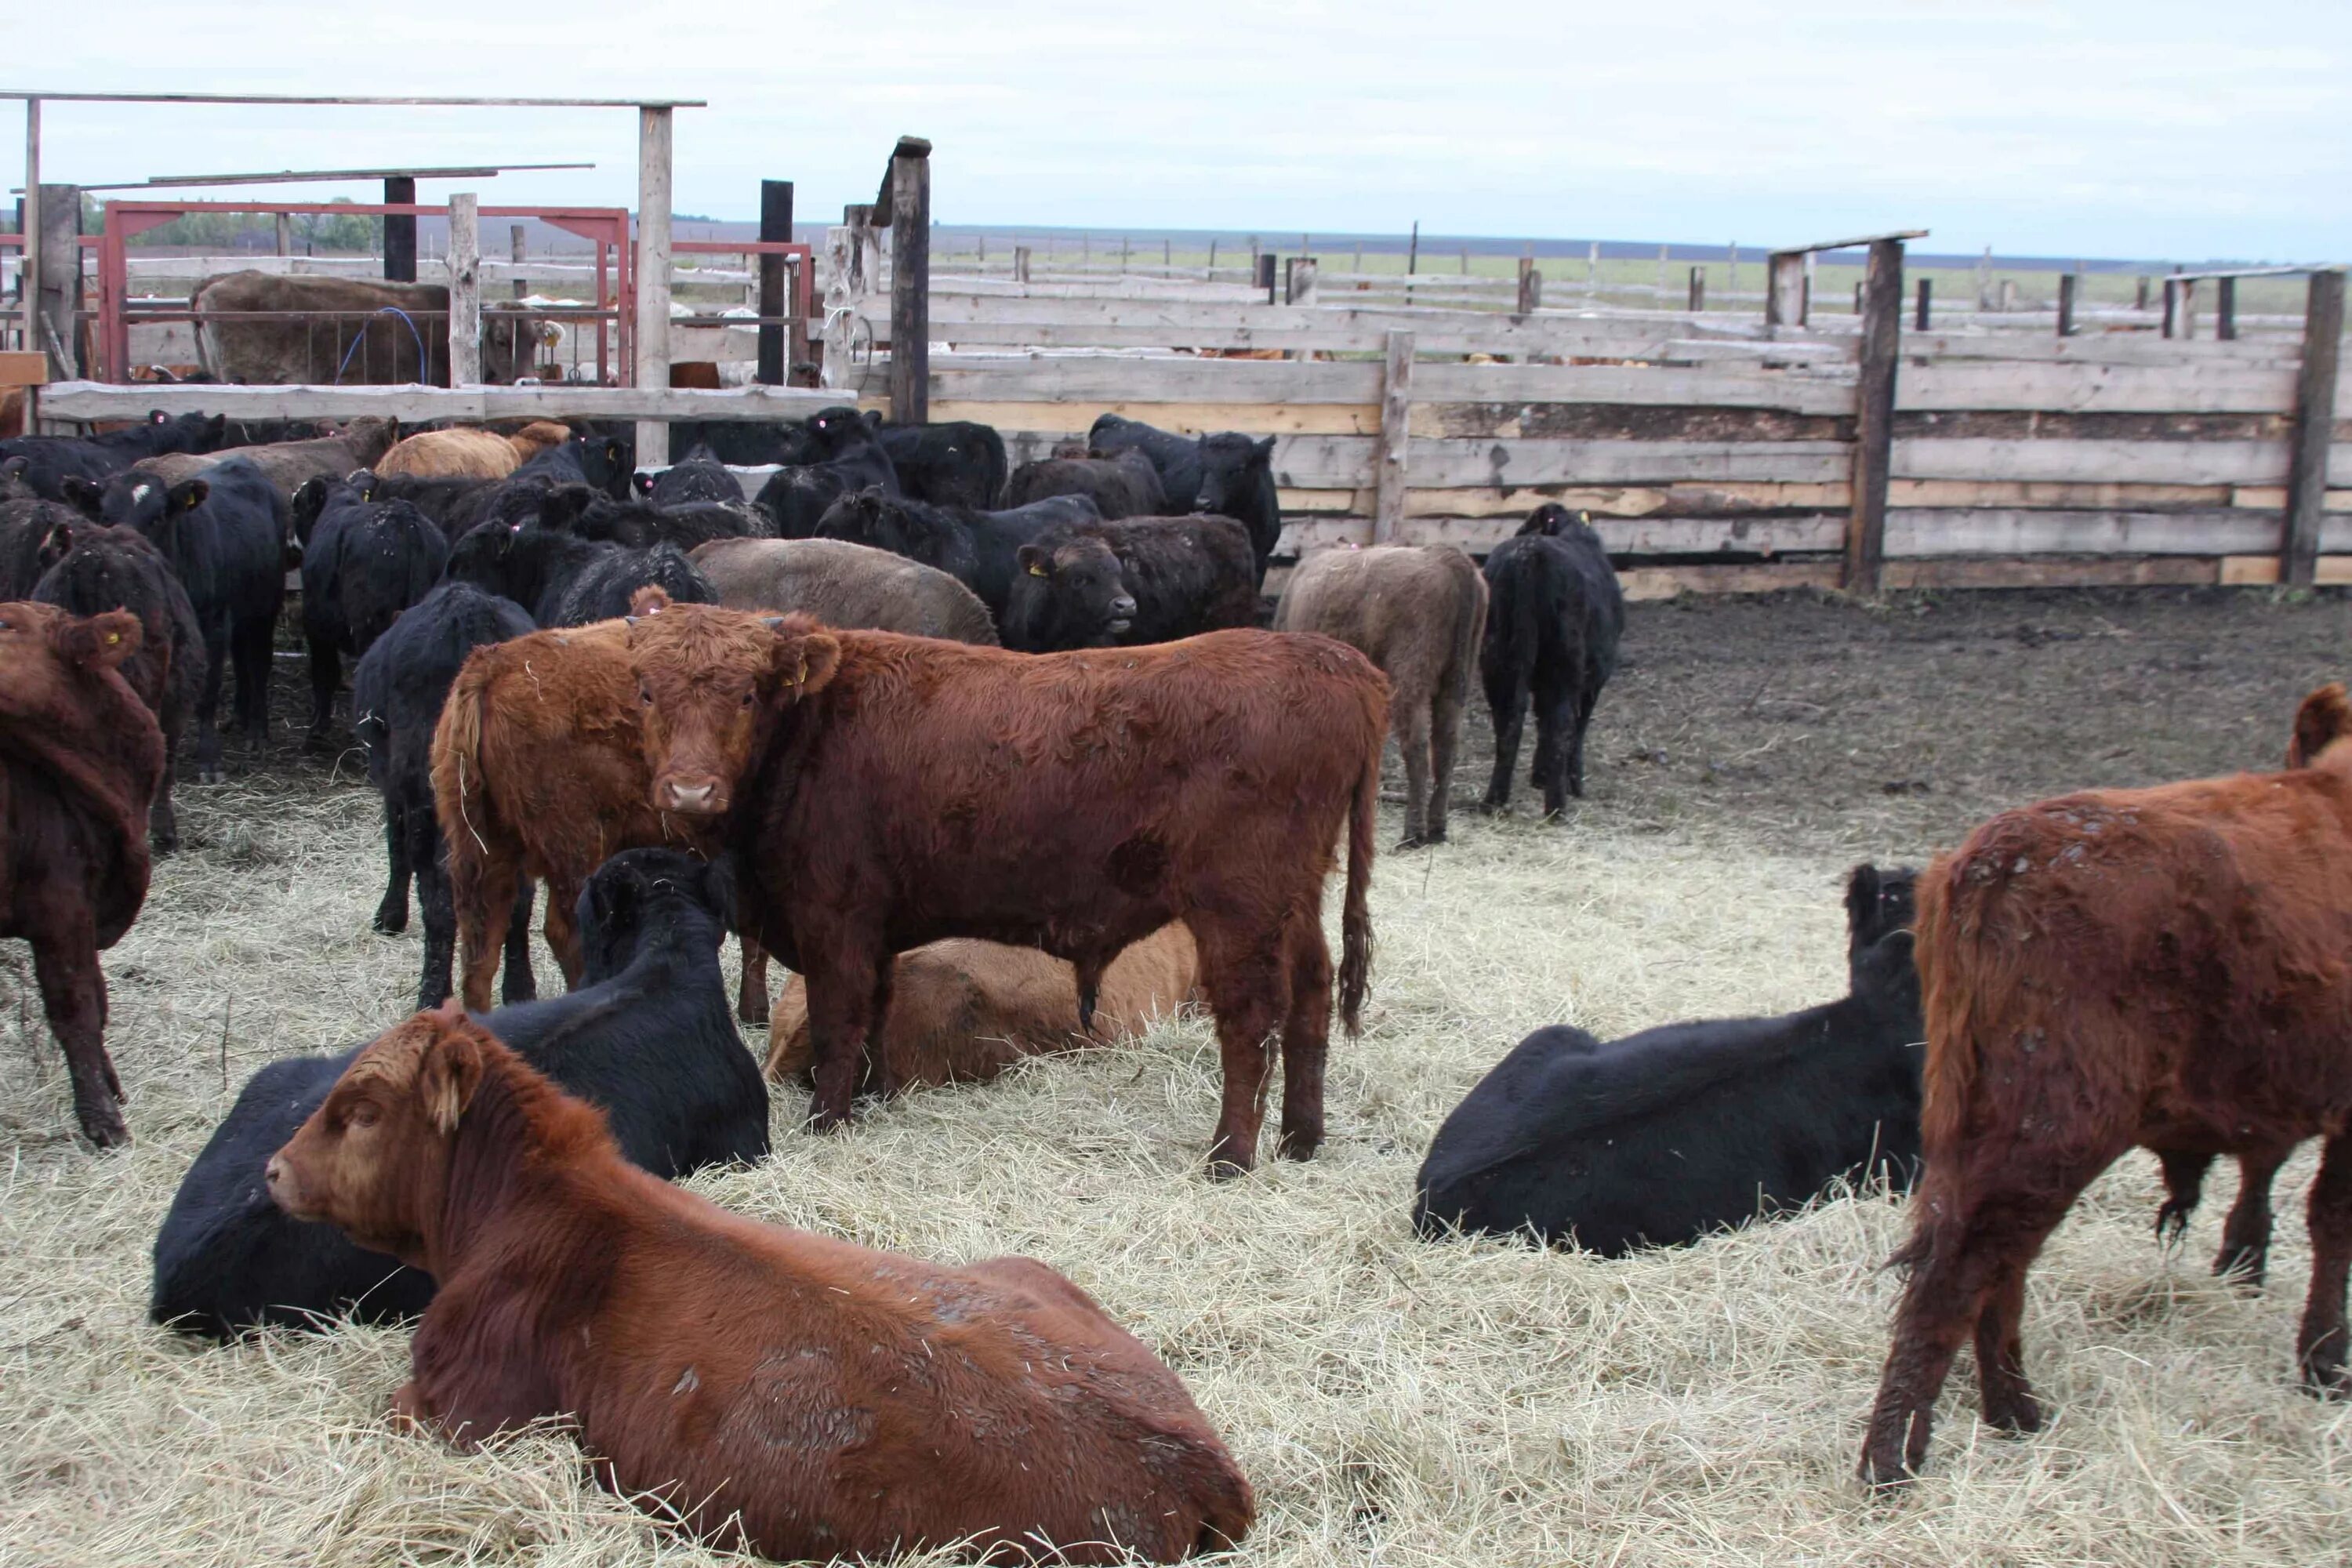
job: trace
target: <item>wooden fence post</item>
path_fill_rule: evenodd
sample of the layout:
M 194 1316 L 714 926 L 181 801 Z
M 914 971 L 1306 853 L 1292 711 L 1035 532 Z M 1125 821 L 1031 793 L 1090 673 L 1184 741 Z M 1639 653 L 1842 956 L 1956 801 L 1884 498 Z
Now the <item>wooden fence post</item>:
M 467 192 L 450 195 L 447 210 L 448 241 L 446 262 L 448 276 L 448 364 L 451 387 L 483 384 L 483 365 L 478 195 Z
M 640 106 L 639 183 L 635 300 L 634 384 L 641 390 L 665 391 L 669 385 L 672 158 L 674 110 L 667 106 Z M 635 462 L 642 467 L 656 467 L 667 464 L 669 426 L 664 420 L 641 420 L 635 423 Z
M 1687 308 L 1688 313 L 1696 314 L 1703 312 L 1706 308 L 1706 270 L 1703 265 L 1694 265 L 1689 268 Z
M 757 330 L 755 380 L 763 384 L 786 384 L 790 372 L 786 326 L 774 319 L 787 315 L 789 309 L 786 258 L 776 254 L 762 254 L 754 268 L 759 283 L 758 313 L 763 319 Z M 759 239 L 763 243 L 791 242 L 794 185 L 791 181 L 761 179 Z M 798 323 L 798 335 L 805 333 L 805 322 Z
M 1930 330 L 1933 287 L 1932 278 L 1923 276 L 1917 279 L 1915 330 L 1924 333 Z
M 274 229 L 274 254 L 282 257 L 289 256 L 291 241 L 290 215 L 284 212 L 275 214 Z
M 2074 335 L 2077 282 L 2075 275 L 2070 273 L 2060 275 L 2057 312 L 2057 335 L 2063 338 Z
M 1885 549 L 1885 531 L 1900 327 L 1904 246 L 1900 240 L 1878 240 L 1871 244 L 1865 280 L 1865 310 L 1861 335 L 1856 430 L 1843 585 L 1851 593 L 1874 595 L 1878 592 Z
M 1382 407 L 1375 479 L 1375 505 L 1372 531 L 1373 544 L 1392 542 L 1405 517 L 1413 337 L 1411 331 L 1390 331 L 1386 335 Z
M 1789 251 L 1769 253 L 1767 262 L 1766 301 L 1765 320 L 1768 327 L 1802 328 L 1806 323 L 1804 252 Z
M 1517 287 L 1517 313 L 1523 316 L 1532 313 L 1539 308 L 1542 279 L 1542 274 L 1535 268 L 1532 257 L 1524 257 L 1519 259 Z
M 509 226 L 509 241 L 510 261 L 513 267 L 520 270 L 527 264 L 526 225 L 517 222 Z M 529 296 L 528 279 L 520 271 L 512 280 L 512 296 L 517 300 L 522 300 Z
M 2280 576 L 2288 585 L 2309 586 L 2315 582 L 2328 477 L 2344 321 L 2346 274 L 2338 268 L 2311 274 L 2296 399 Z
M 2236 279 L 2223 278 L 2217 280 L 2215 334 L 2220 341 L 2234 341 L 2237 337 L 2235 313 Z
M 415 281 L 416 262 L 416 218 L 412 215 L 386 215 L 383 219 L 383 278 L 389 281 Z M 390 177 L 383 181 L 383 201 L 386 205 L 415 203 L 415 183 L 414 177 Z
M 851 358 L 856 325 L 856 305 L 860 295 L 856 278 L 857 237 L 852 226 L 828 226 L 825 237 L 827 278 L 823 304 L 825 312 L 819 383 L 828 388 L 846 388 L 852 382 Z
M 26 347 L 47 352 L 58 374 L 64 379 L 79 378 L 84 372 L 79 311 L 82 301 L 81 253 L 78 239 L 81 226 L 81 186 L 46 183 L 38 193 L 38 248 L 30 287 L 24 287 L 26 299 L 37 299 L 40 341 Z
M 1288 259 L 1286 269 L 1285 301 L 1289 304 L 1312 306 L 1317 303 L 1318 264 L 1314 257 L 1301 256 Z
M 2161 335 L 2168 340 L 2177 336 L 2179 285 L 2178 279 L 2168 278 L 2162 281 L 2162 316 Z
M 1013 273 L 1014 281 L 1024 284 L 1030 283 L 1032 266 L 1032 248 L 1026 246 L 1016 246 L 1013 254 Z
M 931 144 L 919 137 L 901 136 L 891 158 L 892 304 L 892 343 L 889 381 L 892 423 L 902 426 L 928 424 L 929 254 L 930 194 L 929 159 Z
M 1268 305 L 1276 302 L 1276 257 L 1272 253 L 1259 252 L 1254 254 L 1255 286 L 1265 289 Z

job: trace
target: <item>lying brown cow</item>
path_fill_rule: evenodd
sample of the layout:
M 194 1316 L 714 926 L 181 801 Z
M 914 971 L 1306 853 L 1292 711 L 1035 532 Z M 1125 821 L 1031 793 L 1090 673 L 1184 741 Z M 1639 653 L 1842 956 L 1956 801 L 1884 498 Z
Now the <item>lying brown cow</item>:
M 2343 687 L 2315 691 L 2298 712 L 2288 772 L 2063 796 L 1992 818 L 1918 880 L 1916 948 L 1927 1031 L 1922 1114 L 1924 1178 L 1914 1200 L 1915 1233 L 1899 1258 L 1911 1268 L 1863 1457 L 1864 1478 L 1880 1485 L 1903 1480 L 1925 1458 L 1934 1403 L 1960 1342 L 1973 1329 L 1985 1421 L 2009 1432 L 2036 1431 L 2043 1416 L 2023 1373 L 2020 1323 L 2027 1268 L 2082 1190 L 2129 1148 L 2269 1157 L 2312 1135 L 2327 1139 L 2309 1205 L 2313 1280 L 2296 1349 L 2306 1385 L 2325 1394 L 2347 1393 L 2346 1282 L 2352 1249 L 2352 727 Z
M 1199 967 L 1197 948 L 1185 926 L 1173 923 L 1129 946 L 1103 973 L 1091 1034 L 1078 1025 L 1076 973 L 1070 963 L 1034 949 L 959 939 L 929 944 L 895 958 L 888 1010 L 880 1026 L 883 1076 L 901 1089 L 986 1081 L 1025 1057 L 1134 1037 L 1196 996 Z M 805 982 L 794 975 L 776 1003 L 765 1071 L 775 1081 L 812 1076 Z
M 654 809 L 624 623 L 612 621 L 584 626 L 548 629 L 475 650 L 454 680 L 433 739 L 431 773 L 457 925 L 461 997 L 469 1008 L 488 1009 L 521 878 L 544 883 L 543 932 L 569 984 L 578 984 L 583 959 L 572 913 L 582 887 L 604 859 L 625 848 L 668 847 L 709 858 L 719 837 L 708 816 Z M 738 1013 L 748 1022 L 766 1022 L 768 1016 L 765 956 L 746 942 Z
M 145 823 L 164 768 L 163 743 L 158 722 L 117 668 L 141 647 L 140 618 L 122 609 L 80 619 L 46 604 L 0 603 L 0 935 L 29 942 L 47 1019 L 67 1058 L 77 1120 L 85 1137 L 100 1148 L 131 1141 L 119 1107 L 124 1092 L 104 1046 L 108 993 L 97 954 L 118 942 L 142 905 L 151 873 Z
M 1012 1257 L 951 1268 L 739 1217 L 625 1163 L 597 1110 L 562 1091 L 454 1007 L 415 1016 L 366 1048 L 265 1171 L 271 1194 L 289 1215 L 338 1225 L 352 1240 L 432 1273 L 440 1289 L 412 1339 L 412 1377 L 394 1396 L 394 1414 L 468 1446 L 544 1416 L 568 1417 L 614 1491 L 651 1502 L 697 1534 L 782 1559 L 877 1558 L 962 1542 L 976 1555 L 1045 1554 L 1066 1562 L 1171 1561 L 1239 1542 L 1254 1519 L 1252 1489 L 1181 1382 L 1077 1287 L 1035 1260 Z
M 1085 1027 L 1107 965 L 1128 945 L 1181 918 L 1200 943 L 1202 986 L 1218 1023 L 1225 1086 L 1210 1162 L 1221 1175 L 1253 1165 L 1277 1033 L 1286 1069 L 1280 1152 L 1304 1160 L 1320 1145 L 1332 969 L 1320 920 L 1323 888 L 1343 834 L 1349 843 L 1339 1001 L 1347 1029 L 1356 1033 L 1370 955 L 1367 906 L 1388 683 L 1358 652 L 1323 637 L 1232 629 L 1164 645 L 1034 656 L 877 632 L 828 632 L 808 618 L 669 604 L 658 589 L 643 589 L 628 634 L 655 806 L 724 817 L 740 792 L 746 806 L 730 835 L 745 863 L 747 916 L 761 943 L 807 977 L 819 1129 L 847 1120 L 876 1020 L 886 1016 L 894 952 L 953 935 L 1037 947 L 1076 965 Z
M 478 427 L 457 427 L 420 433 L 405 437 L 390 447 L 373 468 L 378 476 L 408 475 L 420 477 L 504 479 L 538 453 L 564 445 L 572 437 L 569 427 L 549 421 L 533 421 L 510 437 Z

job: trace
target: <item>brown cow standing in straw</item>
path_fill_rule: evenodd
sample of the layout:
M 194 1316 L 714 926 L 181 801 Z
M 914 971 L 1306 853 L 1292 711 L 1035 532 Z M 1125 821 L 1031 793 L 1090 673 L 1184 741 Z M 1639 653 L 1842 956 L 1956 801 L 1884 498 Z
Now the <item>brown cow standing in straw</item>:
M 1929 868 L 1917 885 L 1917 953 L 1927 1032 L 1922 1125 L 1925 1175 L 1913 1203 L 1916 1231 L 1898 1259 L 1911 1268 L 1863 1456 L 1863 1477 L 1881 1486 L 1905 1479 L 1925 1458 L 1934 1403 L 1960 1342 L 1973 1329 L 1985 1421 L 2011 1433 L 2038 1430 L 2043 1415 L 2023 1373 L 2020 1321 L 2029 1265 L 2081 1192 L 2127 1149 L 2269 1156 L 2313 1135 L 2327 1140 L 2307 1210 L 2314 1251 L 2311 1289 L 2296 1349 L 2306 1385 L 2326 1395 L 2347 1391 L 2347 1265 L 2352 1265 L 2352 711 L 2341 685 L 2313 692 L 2298 711 L 2286 772 L 2069 795 L 1995 817 Z
M 1210 1165 L 1220 1175 L 1253 1166 L 1276 1034 L 1284 1055 L 1281 1152 L 1308 1159 L 1319 1144 L 1333 972 L 1321 922 L 1322 889 L 1343 836 L 1349 845 L 1339 989 L 1343 1023 L 1356 1033 L 1370 963 L 1369 887 L 1388 683 L 1359 653 L 1328 638 L 1234 629 L 1152 647 L 1033 656 L 876 632 L 827 632 L 810 619 L 669 604 L 657 588 L 639 592 L 629 634 L 655 807 L 720 816 L 743 801 L 730 829 L 761 943 L 807 977 L 818 1128 L 847 1120 L 877 1021 L 887 1013 L 894 952 L 956 935 L 1037 947 L 1076 965 L 1081 1027 L 1087 1027 L 1104 969 L 1125 947 L 1176 919 L 1198 940 L 1202 988 L 1217 1021 L 1225 1086 Z
M 432 1273 L 439 1289 L 411 1342 L 412 1378 L 394 1394 L 394 1413 L 468 1447 L 544 1416 L 568 1417 L 606 1485 L 719 1543 L 784 1559 L 877 1558 L 961 1542 L 977 1555 L 1090 1563 L 1175 1559 L 1239 1542 L 1255 1514 L 1249 1485 L 1177 1377 L 1075 1285 L 1037 1261 L 1010 1257 L 952 1268 L 736 1216 L 625 1162 L 599 1110 L 562 1091 L 454 1006 L 413 1017 L 365 1049 L 265 1171 L 271 1195 L 289 1215 L 337 1225 L 354 1241 Z

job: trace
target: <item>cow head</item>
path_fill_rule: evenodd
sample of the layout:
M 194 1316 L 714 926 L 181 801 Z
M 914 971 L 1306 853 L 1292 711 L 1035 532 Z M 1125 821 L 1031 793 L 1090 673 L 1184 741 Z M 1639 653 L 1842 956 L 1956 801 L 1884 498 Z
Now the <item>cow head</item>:
M 420 1013 L 380 1037 L 355 1058 L 321 1103 L 265 1166 L 265 1184 L 276 1205 L 294 1218 L 334 1225 L 358 1244 L 421 1266 L 425 1226 L 441 1205 L 454 1133 L 484 1073 L 483 1044 L 490 1037 L 454 1004 L 436 1012 Z
M 575 910 L 583 957 L 582 984 L 594 984 L 622 972 L 641 951 L 656 943 L 690 942 L 698 930 L 710 951 L 715 951 L 734 921 L 734 880 L 727 860 L 705 862 L 671 848 L 644 847 L 621 851 L 604 861 L 583 887 Z
M 816 694 L 834 678 L 841 653 L 839 642 L 806 616 L 769 616 L 705 605 L 677 605 L 659 587 L 645 587 L 632 596 L 628 642 L 654 810 L 696 816 L 723 816 L 776 717 Z
M 63 485 L 68 500 L 93 519 L 114 526 L 129 526 L 160 544 L 168 537 L 182 518 L 205 503 L 211 490 L 207 481 L 195 478 L 170 485 L 155 476 L 134 469 L 116 476 L 101 488 L 91 481 L 69 479 Z
M 1911 927 L 1915 917 L 1916 872 L 1906 868 L 1884 868 L 1865 863 L 1852 868 L 1846 889 L 1850 962 L 1857 960 L 1862 952 L 1889 933 Z
M 803 427 L 813 441 L 828 456 L 837 455 L 854 444 L 877 441 L 874 426 L 867 424 L 854 407 L 844 405 L 821 410 L 808 418 Z
M 15 456 L 0 461 L 0 501 L 39 499 L 38 493 L 32 486 L 26 475 L 30 463 L 29 457 Z
M 2343 683 L 2333 683 L 2308 693 L 2297 709 L 2284 765 L 2289 769 L 2314 766 L 2334 742 L 2352 734 L 2352 702 Z
M 1129 631 L 1139 605 L 1126 585 L 1118 560 L 1101 539 L 1081 535 L 1053 544 L 1024 544 L 1018 549 L 1009 618 L 1017 616 L 1027 625 L 1051 633 L 1043 640 L 1053 647 L 1107 646 Z
M 1202 473 L 1200 488 L 1189 505 L 1192 512 L 1235 516 L 1248 515 L 1249 504 L 1271 480 L 1270 462 L 1276 439 L 1272 436 L 1255 441 L 1244 435 L 1228 432 L 1204 436 L 1199 442 Z

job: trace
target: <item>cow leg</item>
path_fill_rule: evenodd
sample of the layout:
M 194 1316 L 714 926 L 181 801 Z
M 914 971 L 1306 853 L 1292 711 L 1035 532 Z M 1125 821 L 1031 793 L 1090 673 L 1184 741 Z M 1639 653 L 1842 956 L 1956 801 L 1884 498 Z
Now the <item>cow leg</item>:
M 177 848 L 179 842 L 173 802 L 173 791 L 176 782 L 176 751 L 179 736 L 177 727 L 166 731 L 163 771 L 157 793 L 151 806 L 149 828 L 151 846 L 156 853 L 168 853 Z
M 1290 999 L 1282 1034 L 1284 1091 L 1278 1152 L 1284 1158 L 1307 1161 L 1315 1155 L 1325 1135 L 1324 1085 L 1332 998 L 1332 967 L 1318 913 L 1303 911 L 1292 921 L 1286 942 Z
M 893 1099 L 904 1089 L 904 1083 L 887 1051 L 887 1024 L 896 973 L 895 955 L 886 954 L 877 965 L 869 1015 L 870 1022 L 859 1068 L 861 1090 Z
M 567 992 L 579 988 L 585 960 L 574 917 L 580 887 L 568 879 L 551 874 L 546 879 L 546 904 L 542 918 L 545 941 L 564 975 Z
M 2040 1431 L 2043 1420 L 2041 1406 L 2032 1391 L 2022 1365 L 2021 1321 L 2025 1280 L 2033 1255 L 2037 1254 L 2042 1241 L 2034 1239 L 2032 1253 L 2011 1253 L 2000 1274 L 1989 1290 L 1976 1325 L 1975 1346 L 1978 1360 L 1981 1415 L 1987 1424 L 2005 1432 L 2021 1435 Z
M 1227 926 L 1196 920 L 1192 926 L 1201 949 L 1202 985 L 1216 1020 L 1223 1073 L 1222 1109 L 1210 1150 L 1208 1172 L 1214 1180 L 1248 1173 L 1254 1166 L 1273 1060 L 1272 1040 L 1288 1007 L 1284 944 L 1258 930 Z
M 2282 1148 L 2265 1148 L 2239 1155 L 2240 1189 L 2225 1225 L 2221 1245 L 2212 1266 L 2216 1276 L 2233 1277 L 2258 1289 L 2263 1282 L 2273 1224 L 2272 1189 L 2277 1172 L 2292 1151 L 2292 1144 Z
M 1461 693 L 1444 689 L 1433 699 L 1431 726 L 1432 773 L 1426 837 L 1429 843 L 1446 842 L 1450 803 L 1464 706 Z
M 738 1001 L 738 1016 L 742 1023 L 765 1026 L 771 1020 L 771 1000 L 767 979 L 767 953 L 755 938 L 748 933 L 739 932 L 741 959 L 741 973 Z
M 1599 691 L 1588 690 L 1580 695 L 1577 703 L 1574 724 L 1569 745 L 1567 781 L 1570 793 L 1579 800 L 1584 797 L 1584 745 L 1589 725 L 1597 702 Z
M 1395 731 L 1404 763 L 1407 786 L 1404 833 L 1398 848 L 1413 849 L 1429 844 L 1430 785 L 1430 720 L 1426 705 L 1409 701 L 1395 713 Z
M 1094 1024 L 1102 978 L 1108 963 L 1098 955 L 1090 954 L 1073 965 L 1076 980 L 1079 1032 L 1090 1037 L 1094 1036 Z
M 2310 1292 L 2296 1346 L 2305 1387 L 2327 1398 L 2347 1394 L 2346 1306 L 2347 1266 L 2352 1266 L 2352 1134 L 2339 1134 L 2326 1139 L 2319 1172 L 2307 1200 L 2307 1219 L 2313 1247 Z
M 519 866 L 506 855 L 487 854 L 478 859 L 462 857 L 447 870 L 462 971 L 461 999 L 468 1011 L 486 1012 L 491 1007 L 492 983 L 507 939 L 520 877 Z
M 225 780 L 222 760 L 223 749 L 217 724 L 220 700 L 226 674 L 229 641 L 225 623 L 206 626 L 204 637 L 206 668 L 196 707 L 198 734 L 196 754 L 199 783 L 216 784 Z
M 437 825 L 422 831 L 415 830 L 416 811 L 412 805 L 407 814 L 412 831 L 408 852 L 413 868 L 424 932 L 424 952 L 417 1005 L 420 1010 L 438 1007 L 449 995 L 458 927 L 446 866 L 438 840 Z M 428 825 L 433 821 L 429 806 L 422 814 Z
M 520 879 L 503 947 L 500 993 L 502 1003 L 509 1005 L 536 999 L 536 988 L 530 944 L 531 923 L 535 889 L 530 879 Z
M 61 900 L 49 900 L 49 918 L 42 923 L 43 936 L 32 940 L 37 983 L 41 993 L 47 1020 L 67 1059 L 77 1121 L 85 1137 L 99 1149 L 128 1144 L 131 1140 L 119 1106 L 125 1097 L 102 1040 L 107 1011 L 105 983 L 98 960 L 93 925 L 88 910 Z
M 258 752 L 267 742 L 268 721 L 268 683 L 272 667 L 275 616 L 258 616 L 235 629 L 234 637 L 236 666 L 236 703 L 238 726 L 249 747 Z
M 813 1131 L 829 1131 L 850 1121 L 873 1021 L 872 1010 L 877 988 L 873 970 L 889 966 L 889 955 L 869 949 L 860 953 L 837 945 L 821 955 L 803 950 L 811 1047 L 814 1084 L 809 1123 Z
M 1575 685 L 1558 683 L 1538 679 L 1534 692 L 1537 745 L 1529 783 L 1543 791 L 1543 815 L 1548 821 L 1564 814 L 1570 793 L 1570 750 L 1574 735 L 1576 707 Z
M 409 886 L 413 869 L 409 851 L 413 829 L 409 819 L 412 812 L 409 803 L 388 795 L 383 802 L 388 872 L 386 888 L 372 925 L 377 932 L 395 936 L 405 931 L 409 916 Z
M 312 705 L 310 723 L 304 749 L 314 753 L 328 751 L 334 700 L 341 679 L 339 652 L 333 641 L 313 635 L 309 639 L 309 664 Z M 240 708 L 244 698 L 242 689 L 243 670 L 240 667 Z
M 1507 809 L 1520 745 L 1528 693 L 1523 673 L 1506 669 L 1489 677 L 1485 683 L 1495 735 L 1496 757 L 1490 784 L 1479 807 L 1482 813 L 1494 814 Z
M 2201 1201 L 2203 1181 L 2215 1157 L 2211 1154 L 2174 1150 L 2158 1150 L 2158 1153 L 2168 1198 L 2159 1208 L 2154 1226 L 2159 1242 L 2168 1247 L 2182 1236 L 2189 1217 Z

